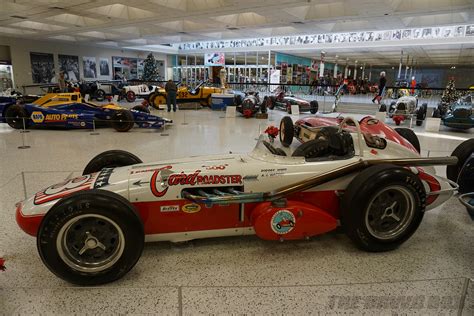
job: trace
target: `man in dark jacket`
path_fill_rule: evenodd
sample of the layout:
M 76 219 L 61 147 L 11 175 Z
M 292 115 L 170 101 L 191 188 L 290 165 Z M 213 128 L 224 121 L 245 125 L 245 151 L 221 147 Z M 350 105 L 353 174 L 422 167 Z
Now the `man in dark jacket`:
M 165 86 L 165 90 L 167 95 L 167 111 L 170 112 L 171 110 L 171 104 L 173 104 L 173 111 L 176 112 L 176 101 L 177 87 L 175 83 L 170 79 L 168 81 Z
M 383 70 L 380 74 L 380 76 L 378 88 L 378 93 L 372 100 L 372 101 L 374 104 L 376 99 L 377 100 L 379 104 L 380 102 L 381 96 L 386 84 L 386 77 L 385 79 L 386 74 Z

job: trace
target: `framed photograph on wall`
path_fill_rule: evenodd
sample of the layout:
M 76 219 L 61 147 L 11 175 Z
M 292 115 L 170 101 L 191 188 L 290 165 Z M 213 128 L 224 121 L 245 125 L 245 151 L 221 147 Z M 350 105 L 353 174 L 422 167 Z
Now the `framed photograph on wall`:
M 97 78 L 97 72 L 96 61 L 96 57 L 88 57 L 84 56 L 82 57 L 83 61 L 83 70 L 84 78 L 94 79 Z
M 58 56 L 59 68 L 60 71 L 64 72 L 65 76 L 66 81 L 79 81 L 80 77 L 79 70 L 79 58 L 78 56 L 68 55 L 63 55 L 59 54 Z
M 109 59 L 107 58 L 100 58 L 99 61 L 99 72 L 100 76 L 110 76 Z
M 31 66 L 31 70 L 33 83 L 51 83 L 56 81 L 55 75 L 55 71 L 54 60 L 53 54 L 45 53 L 41 53 L 31 52 L 30 54 Z

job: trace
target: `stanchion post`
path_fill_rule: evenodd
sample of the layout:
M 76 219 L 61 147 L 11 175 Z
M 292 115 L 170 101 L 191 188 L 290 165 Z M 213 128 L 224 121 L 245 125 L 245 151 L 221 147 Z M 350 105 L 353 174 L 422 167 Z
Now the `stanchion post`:
M 90 135 L 99 135 L 99 134 L 97 131 L 96 133 L 95 120 L 92 120 L 93 128 L 93 132 L 90 133 Z
M 22 118 L 23 125 L 23 129 L 19 132 L 22 133 L 28 133 L 31 131 L 26 130 L 26 123 L 25 118 Z
M 188 125 L 188 123 L 186 123 L 186 119 L 185 110 L 183 110 L 183 123 L 180 125 Z
M 25 119 L 24 117 L 23 119 L 23 128 L 24 128 L 20 133 L 22 137 L 22 145 L 17 147 L 19 148 L 17 149 L 28 149 L 32 147 L 28 145 L 26 145 L 25 136 L 26 138 L 26 136 L 24 131 L 26 130 Z

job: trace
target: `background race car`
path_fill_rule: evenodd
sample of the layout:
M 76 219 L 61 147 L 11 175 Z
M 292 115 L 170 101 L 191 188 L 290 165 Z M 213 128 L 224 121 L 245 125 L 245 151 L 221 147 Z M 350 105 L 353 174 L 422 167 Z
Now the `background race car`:
M 211 107 L 211 94 L 216 93 L 223 93 L 223 89 L 218 87 L 209 86 L 206 82 L 202 82 L 193 89 L 189 89 L 189 87 L 182 85 L 178 87 L 177 96 L 177 103 L 182 103 L 199 102 L 203 106 Z M 167 95 L 165 89 L 160 87 L 150 94 L 148 100 L 152 107 L 160 110 L 159 106 L 167 103 Z
M 272 109 L 277 108 L 286 111 L 291 115 L 291 105 L 298 105 L 300 112 L 310 112 L 313 114 L 317 113 L 319 106 L 317 100 L 310 101 L 297 97 L 293 95 L 288 95 L 281 89 L 277 89 L 273 95 L 269 96 L 265 96 L 263 101 L 268 109 Z
M 424 103 L 420 106 L 418 106 L 418 100 L 417 96 L 404 95 L 399 98 L 395 101 L 391 102 L 388 108 L 385 103 L 380 104 L 379 111 L 382 112 L 387 112 L 388 117 L 394 121 L 396 125 L 400 125 L 404 121 L 413 117 L 416 119 L 416 125 L 421 126 L 426 117 L 427 111 L 427 103 Z
M 155 90 L 161 88 L 158 86 L 142 84 L 138 84 L 140 85 L 126 85 L 122 87 L 122 94 L 128 102 L 133 102 L 138 98 L 148 98 L 150 94 L 154 92 Z
M 236 106 L 236 111 L 242 114 L 245 118 L 249 118 L 254 116 L 257 112 L 265 113 L 267 112 L 266 103 L 260 101 L 259 93 L 252 90 L 245 92 L 243 99 L 241 94 L 237 93 L 236 95 L 234 92 L 234 103 Z
M 433 117 L 437 118 L 441 118 L 442 123 L 446 126 L 457 129 L 469 129 L 474 127 L 473 98 L 473 94 L 469 94 L 461 98 L 454 103 L 448 104 L 441 102 L 433 112 Z
M 130 110 L 113 104 L 99 105 L 84 101 L 79 93 L 52 93 L 44 96 L 36 100 L 32 103 L 22 104 L 10 103 L 6 104 L 0 103 L 0 107 L 3 121 L 7 123 L 13 128 L 18 129 L 33 127 L 57 127 L 69 129 L 80 128 L 91 128 L 109 125 L 119 132 L 125 132 L 129 130 L 136 124 L 140 127 L 161 128 L 165 124 L 173 121 L 153 115 L 151 115 L 147 107 L 139 105 L 134 107 Z

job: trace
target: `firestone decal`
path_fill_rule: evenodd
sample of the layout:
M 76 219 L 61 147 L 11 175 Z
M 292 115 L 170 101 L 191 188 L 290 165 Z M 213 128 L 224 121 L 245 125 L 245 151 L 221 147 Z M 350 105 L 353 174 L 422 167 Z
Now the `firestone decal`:
M 286 234 L 290 232 L 294 229 L 295 223 L 295 217 L 293 213 L 287 210 L 280 210 L 273 215 L 271 221 L 271 227 L 273 231 L 277 234 L 282 234 L 280 235 Z
M 168 166 L 154 172 L 151 179 L 150 183 L 150 187 L 153 194 L 158 197 L 161 197 L 165 195 L 169 187 L 169 186 L 184 185 L 188 185 L 192 186 L 199 185 L 207 185 L 230 184 L 242 184 L 242 175 L 200 175 L 201 170 L 197 170 L 191 174 L 187 174 L 183 172 L 179 174 L 172 174 L 165 180 L 168 186 L 161 191 L 157 187 L 157 182 L 158 176 L 161 170 L 172 168 Z
M 182 211 L 186 213 L 196 213 L 200 211 L 201 209 L 200 205 L 196 204 L 186 204 L 182 206 Z

